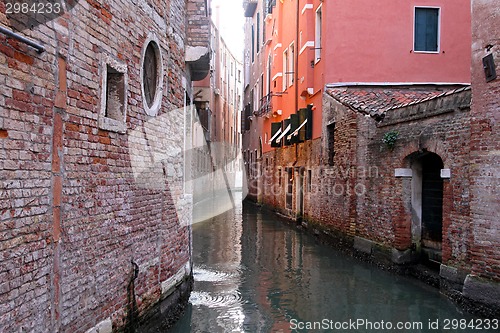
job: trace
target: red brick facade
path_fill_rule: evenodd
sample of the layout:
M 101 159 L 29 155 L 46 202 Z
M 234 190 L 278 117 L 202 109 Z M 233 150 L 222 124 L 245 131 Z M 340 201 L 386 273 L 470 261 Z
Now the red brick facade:
M 181 0 L 142 2 L 138 7 L 129 1 L 103 3 L 90 0 L 80 0 L 67 12 L 51 21 L 38 24 L 30 29 L 22 26 L 27 22 L 6 14 L 6 1 L 0 1 L 0 22 L 4 27 L 45 46 L 46 51 L 41 53 L 15 39 L 0 33 L 0 261 L 0 330 L 7 332 L 107 332 L 131 325 L 168 294 L 176 284 L 190 280 L 190 226 L 181 222 L 190 220 L 190 201 L 178 178 L 159 179 L 163 187 L 145 186 L 135 173 L 134 164 L 141 150 L 132 151 L 135 143 L 144 144 L 144 133 L 155 125 L 143 109 L 142 64 L 147 40 L 156 40 L 164 75 L 158 79 L 159 108 L 155 119 L 164 119 L 175 108 L 180 115 L 161 127 L 170 141 L 160 143 L 181 149 L 184 142 L 182 107 L 189 92 L 189 73 L 186 69 L 185 54 L 188 43 L 186 27 L 186 3 L 198 2 L 206 8 L 206 0 L 188 1 Z M 182 171 L 183 161 L 176 155 L 166 161 L 170 169 Z M 113 115 L 110 111 L 114 98 L 118 99 L 124 114 Z M 119 77 L 117 95 L 104 90 L 103 79 L 112 90 L 115 76 Z M 203 37 L 209 44 L 209 35 L 195 32 L 197 47 Z M 179 206 L 175 197 L 185 200 Z M 146 142 L 144 151 L 151 149 Z

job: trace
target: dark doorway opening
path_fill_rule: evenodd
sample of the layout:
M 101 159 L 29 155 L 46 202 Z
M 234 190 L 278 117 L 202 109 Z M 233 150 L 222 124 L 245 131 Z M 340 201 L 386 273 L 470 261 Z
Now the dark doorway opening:
M 442 238 L 443 196 L 443 180 L 441 177 L 441 169 L 443 169 L 443 163 L 440 157 L 432 152 L 421 157 L 420 161 L 422 168 L 422 201 L 421 239 L 423 259 L 436 264 L 441 263 Z
M 287 181 L 286 200 L 286 208 L 291 210 L 292 208 L 293 185 L 293 168 L 286 168 Z
M 297 168 L 297 173 L 298 173 L 296 189 L 297 193 L 297 197 L 296 195 L 297 200 L 296 205 L 297 209 L 296 214 L 297 222 L 301 222 L 303 217 L 304 211 L 304 177 L 305 171 L 303 167 L 299 167 L 301 168 Z

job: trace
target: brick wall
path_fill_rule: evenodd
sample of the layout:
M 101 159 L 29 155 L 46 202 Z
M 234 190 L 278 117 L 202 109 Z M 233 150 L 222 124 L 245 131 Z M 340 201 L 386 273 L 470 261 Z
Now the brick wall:
M 468 192 L 469 185 L 468 154 L 467 144 L 469 140 L 469 115 L 470 91 L 466 91 L 439 98 L 415 105 L 387 111 L 385 119 L 377 125 L 372 118 L 362 117 L 358 129 L 359 134 L 358 145 L 358 156 L 364 156 L 367 165 L 373 169 L 363 179 L 358 173 L 358 181 L 363 184 L 366 194 L 358 197 L 357 224 L 357 233 L 362 236 L 393 247 L 399 250 L 408 250 L 415 240 L 412 236 L 412 218 L 411 189 L 411 179 L 395 178 L 395 168 L 410 168 L 420 154 L 427 152 L 436 154 L 442 159 L 445 169 L 450 169 L 452 178 L 444 180 L 443 199 L 443 233 L 442 254 L 444 263 L 468 267 L 470 263 L 470 226 Z M 392 130 L 398 131 L 399 136 L 394 149 L 390 150 L 382 141 L 384 134 Z
M 175 199 L 183 195 L 182 183 L 178 176 L 182 172 L 183 164 L 178 154 L 167 157 L 166 163 L 153 165 L 150 175 L 162 174 L 163 166 L 168 164 L 167 175 L 178 175 L 159 180 L 165 186 L 153 187 L 138 182 L 133 166 L 132 142 L 147 145 L 144 133 L 161 129 L 162 139 L 157 143 L 159 151 L 176 146 L 180 152 L 183 142 L 183 116 L 170 117 L 172 110 L 183 106 L 184 90 L 181 78 L 186 75 L 184 64 L 185 24 L 185 0 L 145 2 L 138 6 L 129 1 L 109 1 L 101 3 L 90 0 L 81 0 L 67 13 L 47 23 L 40 24 L 31 29 L 20 29 L 23 23 L 5 15 L 5 3 L 0 1 L 0 23 L 46 46 L 46 52 L 39 54 L 26 45 L 0 34 L 0 184 L 0 262 L 0 322 L 2 331 L 65 332 L 84 332 L 110 317 L 115 328 L 126 324 L 131 315 L 142 314 L 161 298 L 163 283 L 180 271 L 189 260 L 189 227 L 180 224 L 181 220 L 189 219 L 189 199 L 180 210 Z M 105 57 L 125 65 L 128 77 L 126 128 L 124 133 L 99 127 L 102 77 L 106 69 L 101 60 Z M 141 51 L 150 33 L 157 35 L 163 60 L 165 78 L 161 108 L 155 122 L 143 112 L 141 87 Z M 133 260 L 139 269 L 133 294 L 129 287 L 134 273 Z

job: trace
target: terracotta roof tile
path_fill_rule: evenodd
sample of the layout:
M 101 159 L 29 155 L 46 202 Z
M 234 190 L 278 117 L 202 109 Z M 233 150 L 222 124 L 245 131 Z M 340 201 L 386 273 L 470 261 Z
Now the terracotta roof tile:
M 470 86 L 444 91 L 436 88 L 408 88 L 380 86 L 366 87 L 352 86 L 340 87 L 327 88 L 327 93 L 341 103 L 355 110 L 371 115 L 384 113 L 387 111 L 420 103 L 434 99 L 442 96 L 449 95 L 470 89 Z

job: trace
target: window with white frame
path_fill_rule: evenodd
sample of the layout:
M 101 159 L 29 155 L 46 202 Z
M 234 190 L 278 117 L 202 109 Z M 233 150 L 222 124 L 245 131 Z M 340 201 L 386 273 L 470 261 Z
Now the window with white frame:
M 414 26 L 414 51 L 421 52 L 439 52 L 439 22 L 440 10 L 439 8 L 421 7 L 415 7 Z
M 143 106 L 146 113 L 150 116 L 156 116 L 161 107 L 163 92 L 164 79 L 163 74 L 163 61 L 159 41 L 157 36 L 153 34 L 150 34 L 147 39 L 143 47 L 141 60 L 142 66 L 140 67 L 141 89 L 143 100 Z
M 267 66 L 267 70 L 266 77 L 267 75 L 266 86 L 266 95 L 269 95 L 271 91 L 271 85 L 272 67 L 272 54 L 270 53 L 268 57 Z
M 283 53 L 283 77 L 282 75 L 283 81 L 283 91 L 285 91 L 288 87 L 288 76 L 289 70 L 288 65 L 289 67 L 289 62 L 288 49 L 285 49 Z
M 318 62 L 321 58 L 322 38 L 322 6 L 320 5 L 316 11 L 315 28 L 315 62 Z

